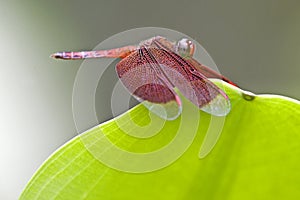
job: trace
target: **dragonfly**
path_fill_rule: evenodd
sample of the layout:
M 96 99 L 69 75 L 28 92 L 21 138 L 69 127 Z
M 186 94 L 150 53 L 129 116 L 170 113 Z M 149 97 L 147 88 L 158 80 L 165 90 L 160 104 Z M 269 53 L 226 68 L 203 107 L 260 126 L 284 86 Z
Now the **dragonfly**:
M 93 58 L 120 58 L 121 60 L 116 65 L 116 71 L 119 78 L 130 94 L 145 105 L 150 111 L 167 120 L 174 120 L 182 113 L 182 102 L 179 96 L 178 91 L 196 106 L 203 111 L 215 116 L 225 116 L 229 113 L 231 108 L 230 101 L 225 92 L 208 79 L 215 78 L 220 79 L 233 85 L 237 85 L 221 74 L 200 63 L 193 57 L 195 50 L 195 45 L 191 40 L 184 38 L 177 41 L 171 41 L 164 37 L 160 36 L 156 36 L 141 42 L 137 45 L 131 45 L 112 49 L 104 50 L 69 52 L 58 52 L 51 55 L 51 57 L 56 59 L 73 60 Z

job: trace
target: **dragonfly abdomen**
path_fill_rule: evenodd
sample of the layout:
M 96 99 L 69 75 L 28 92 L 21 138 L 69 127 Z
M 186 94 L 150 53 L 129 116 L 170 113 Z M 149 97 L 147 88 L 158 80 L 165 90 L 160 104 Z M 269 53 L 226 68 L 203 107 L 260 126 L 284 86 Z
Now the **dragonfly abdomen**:
M 76 60 L 90 58 L 99 58 L 103 57 L 110 58 L 124 58 L 134 51 L 135 51 L 137 47 L 135 46 L 125 46 L 127 47 L 115 48 L 117 49 L 103 50 L 90 51 L 70 52 L 58 52 L 51 55 L 51 57 L 57 59 L 72 60 Z

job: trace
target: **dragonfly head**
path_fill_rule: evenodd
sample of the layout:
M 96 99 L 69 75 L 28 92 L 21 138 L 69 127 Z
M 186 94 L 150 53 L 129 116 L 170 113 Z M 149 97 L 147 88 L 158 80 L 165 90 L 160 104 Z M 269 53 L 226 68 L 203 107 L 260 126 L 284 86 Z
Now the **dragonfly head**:
M 178 54 L 183 57 L 192 57 L 194 53 L 195 47 L 195 46 L 192 41 L 186 38 L 183 38 L 177 42 L 176 49 Z

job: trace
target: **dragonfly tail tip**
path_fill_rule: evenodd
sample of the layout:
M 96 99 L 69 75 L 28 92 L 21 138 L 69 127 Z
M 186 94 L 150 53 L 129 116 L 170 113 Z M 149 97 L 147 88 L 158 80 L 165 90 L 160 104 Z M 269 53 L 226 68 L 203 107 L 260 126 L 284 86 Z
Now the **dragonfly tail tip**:
M 56 53 L 54 53 L 49 56 L 50 58 L 55 59 L 63 59 L 62 54 L 63 53 L 58 52 Z

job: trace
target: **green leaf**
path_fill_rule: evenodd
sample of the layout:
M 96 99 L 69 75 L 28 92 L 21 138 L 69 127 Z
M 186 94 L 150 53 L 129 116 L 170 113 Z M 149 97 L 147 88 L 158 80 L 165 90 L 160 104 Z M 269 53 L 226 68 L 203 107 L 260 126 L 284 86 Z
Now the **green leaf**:
M 234 87 L 224 83 L 224 88 L 231 100 L 232 110 L 225 119 L 215 118 L 199 110 L 187 101 L 183 99 L 183 116 L 173 121 L 165 121 L 149 113 L 141 104 L 119 117 L 95 127 L 70 141 L 53 154 L 38 170 L 22 193 L 20 199 L 224 199 L 300 199 L 300 103 L 295 100 L 275 95 L 260 95 L 254 96 Z M 214 123 L 223 124 L 220 138 L 217 130 L 211 131 L 215 127 Z M 147 157 L 149 152 L 154 152 L 152 156 Z M 121 154 L 117 149 L 124 149 Z M 161 151 L 161 158 L 157 153 Z M 201 113 L 199 120 L 197 114 Z

